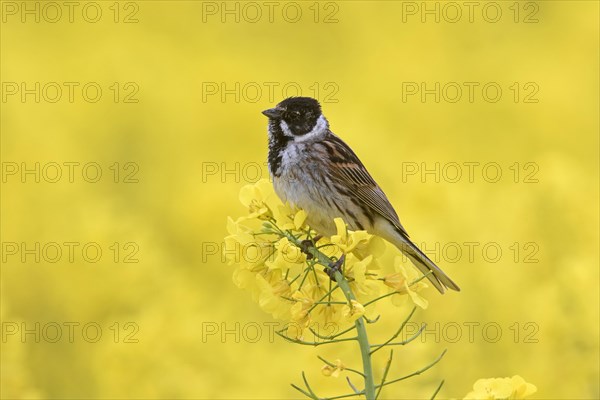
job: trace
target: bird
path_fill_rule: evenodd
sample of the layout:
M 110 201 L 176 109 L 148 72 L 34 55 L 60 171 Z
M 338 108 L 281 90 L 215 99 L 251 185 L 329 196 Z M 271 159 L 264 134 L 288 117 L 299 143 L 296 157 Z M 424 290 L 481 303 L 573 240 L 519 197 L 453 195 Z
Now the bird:
M 268 168 L 275 192 L 282 201 L 295 208 L 304 210 L 307 214 L 306 223 L 320 235 L 330 236 L 336 233 L 335 218 L 342 217 L 351 231 L 363 230 L 383 238 L 398 248 L 429 280 L 442 295 L 446 289 L 460 291 L 459 286 L 413 243 L 386 195 L 351 148 L 339 137 L 330 130 L 329 122 L 322 112 L 320 103 L 312 97 L 288 97 L 274 107 L 261 112 L 268 117 Z

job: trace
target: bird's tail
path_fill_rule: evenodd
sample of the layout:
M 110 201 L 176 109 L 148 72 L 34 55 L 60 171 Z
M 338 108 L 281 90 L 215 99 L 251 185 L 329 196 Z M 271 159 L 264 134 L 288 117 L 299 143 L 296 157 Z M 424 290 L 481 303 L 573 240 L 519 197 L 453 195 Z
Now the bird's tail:
M 454 282 L 430 259 L 408 238 L 404 232 L 397 231 L 397 235 L 394 238 L 393 244 L 401 250 L 423 274 L 425 274 L 429 280 L 438 291 L 443 294 L 447 288 L 457 291 L 461 291 L 458 285 Z

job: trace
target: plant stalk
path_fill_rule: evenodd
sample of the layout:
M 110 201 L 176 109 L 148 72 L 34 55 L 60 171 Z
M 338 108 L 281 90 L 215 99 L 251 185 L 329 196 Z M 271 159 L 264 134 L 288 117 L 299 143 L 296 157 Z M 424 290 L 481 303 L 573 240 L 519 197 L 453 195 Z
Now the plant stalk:
M 365 387 L 364 392 L 366 400 L 375 400 L 376 387 L 375 387 L 370 353 L 371 351 L 365 324 L 365 320 L 362 316 L 355 321 L 355 325 L 357 332 L 357 340 L 359 343 L 363 366 L 363 371 Z M 334 277 L 338 285 L 343 292 L 349 304 L 356 299 L 350 287 L 349 283 L 340 271 L 335 271 Z M 319 263 L 327 268 L 331 268 L 332 260 L 317 249 L 313 247 L 304 250 L 311 254 Z M 287 232 L 283 234 L 293 243 L 298 247 L 302 249 L 302 242 Z
M 375 400 L 375 387 L 372 369 L 370 350 L 370 345 L 368 339 L 364 318 L 360 317 L 355 321 L 355 325 L 357 332 L 357 340 L 359 343 L 363 366 L 365 389 L 365 396 L 367 400 Z M 335 277 L 336 281 L 342 290 L 349 303 L 356 298 L 352 292 L 348 282 L 342 274 L 338 271 L 335 271 Z

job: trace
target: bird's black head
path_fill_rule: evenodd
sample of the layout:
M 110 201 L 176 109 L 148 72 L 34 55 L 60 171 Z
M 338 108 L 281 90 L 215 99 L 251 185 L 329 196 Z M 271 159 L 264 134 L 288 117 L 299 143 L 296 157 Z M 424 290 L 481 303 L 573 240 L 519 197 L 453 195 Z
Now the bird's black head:
M 274 108 L 261 112 L 268 117 L 271 123 L 280 127 L 286 136 L 301 136 L 313 131 L 317 128 L 319 124 L 326 125 L 326 119 L 322 118 L 321 106 L 317 100 L 309 97 L 291 97 L 282 101 Z

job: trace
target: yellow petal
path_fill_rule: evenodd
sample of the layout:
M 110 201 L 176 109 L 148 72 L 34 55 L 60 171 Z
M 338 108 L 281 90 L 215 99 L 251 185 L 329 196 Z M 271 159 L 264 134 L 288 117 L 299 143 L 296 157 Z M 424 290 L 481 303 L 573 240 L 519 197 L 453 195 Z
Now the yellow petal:
M 245 288 L 252 284 L 255 279 L 255 273 L 253 273 L 247 269 L 243 268 L 238 268 L 234 271 L 232 279 L 235 285 L 240 288 Z
M 360 261 L 353 261 L 356 260 L 354 257 L 348 257 L 346 260 L 346 268 L 351 268 L 352 273 L 354 278 L 357 283 L 361 284 L 365 282 L 366 278 L 366 273 L 368 265 L 372 262 L 373 258 L 370 254 L 364 259 Z
M 409 292 L 410 297 L 414 304 L 422 308 L 422 309 L 426 309 L 428 306 L 428 301 L 417 293 L 409 289 L 408 294 Z
M 400 292 L 405 289 L 406 282 L 406 278 L 403 273 L 397 272 L 396 273 L 390 274 L 385 276 L 383 280 L 384 284 L 398 292 Z
M 299 210 L 294 217 L 294 225 L 296 230 L 302 229 L 301 228 L 306 220 L 307 216 L 306 212 L 303 210 Z
M 346 225 L 343 220 L 343 219 L 339 217 L 334 219 L 334 221 L 336 228 L 337 235 L 341 240 L 345 240 L 346 238 L 347 232 Z
M 378 258 L 382 256 L 385 252 L 387 247 L 385 241 L 379 237 L 375 236 L 372 236 L 368 244 L 368 254 L 372 254 L 374 258 Z
M 274 194 L 274 191 L 273 186 L 269 180 L 267 179 L 262 179 L 257 182 L 256 182 L 255 186 L 257 190 L 260 195 L 262 200 L 266 200 L 266 199 Z
M 523 378 L 518 375 L 516 375 L 511 378 L 512 385 L 514 389 L 514 399 L 522 399 L 536 392 L 537 392 L 537 387 L 534 385 L 525 381 Z
M 231 235 L 232 235 L 236 233 L 238 229 L 236 221 L 234 221 L 231 217 L 227 217 L 227 232 Z
M 252 200 L 256 200 L 258 196 L 255 186 L 256 185 L 251 185 L 246 185 L 241 188 L 239 194 L 239 199 L 242 204 L 247 207 L 251 204 Z
M 304 331 L 307 327 L 310 322 L 308 318 L 306 323 L 304 323 L 290 322 L 288 325 L 286 334 L 288 335 L 287 336 L 293 339 L 299 340 L 303 340 L 303 335 Z
M 351 305 L 345 305 L 342 309 L 342 315 L 346 318 L 351 321 L 355 321 L 362 316 L 365 312 L 364 306 L 355 300 L 351 300 Z

